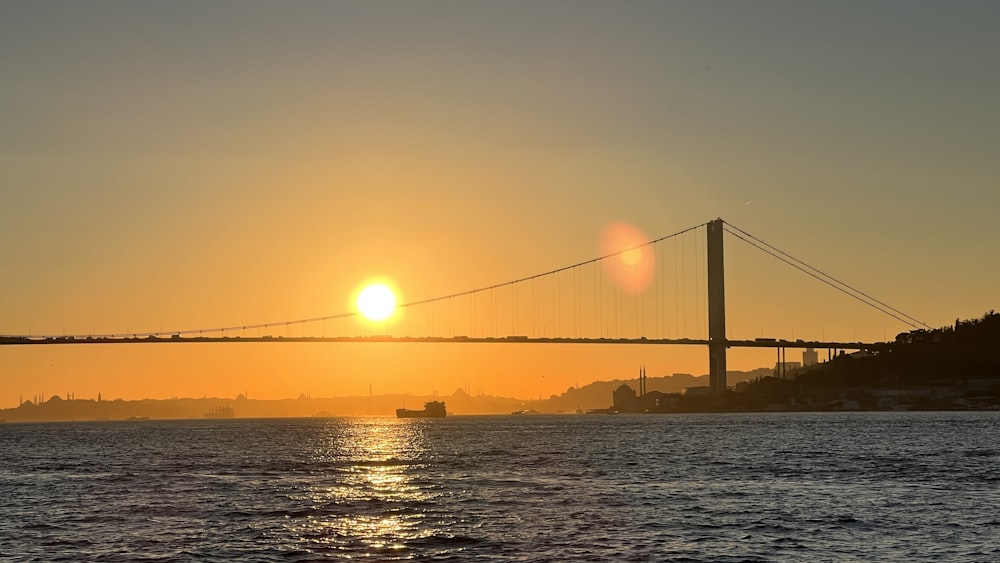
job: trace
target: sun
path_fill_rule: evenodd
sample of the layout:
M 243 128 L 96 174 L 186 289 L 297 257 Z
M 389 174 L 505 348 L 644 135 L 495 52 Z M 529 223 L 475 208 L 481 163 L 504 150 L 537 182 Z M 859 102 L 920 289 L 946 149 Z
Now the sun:
M 393 291 L 386 284 L 376 283 L 367 286 L 359 293 L 356 302 L 358 310 L 364 318 L 374 321 L 383 321 L 392 315 L 396 307 L 396 297 Z

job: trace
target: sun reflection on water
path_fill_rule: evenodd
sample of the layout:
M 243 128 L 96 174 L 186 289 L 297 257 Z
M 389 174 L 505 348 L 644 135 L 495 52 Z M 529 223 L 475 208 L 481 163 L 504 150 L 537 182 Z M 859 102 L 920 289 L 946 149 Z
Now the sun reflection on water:
M 328 444 L 315 450 L 313 456 L 318 466 L 325 469 L 306 488 L 299 500 L 311 507 L 309 517 L 288 527 L 305 543 L 315 548 L 333 549 L 341 553 L 359 552 L 403 555 L 407 550 L 407 543 L 432 533 L 424 525 L 426 503 L 431 500 L 431 493 L 413 482 L 414 471 L 422 467 L 427 448 L 424 436 L 424 425 L 397 419 L 345 419 L 331 426 Z

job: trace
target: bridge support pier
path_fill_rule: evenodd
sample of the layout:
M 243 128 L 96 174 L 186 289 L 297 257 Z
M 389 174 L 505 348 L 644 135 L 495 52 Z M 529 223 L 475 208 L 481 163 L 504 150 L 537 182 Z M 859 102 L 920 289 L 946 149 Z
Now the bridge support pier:
M 710 388 L 713 393 L 721 393 L 727 389 L 727 350 L 725 302 L 723 226 L 723 222 L 720 218 L 707 223 L 707 282 L 709 339 L 709 366 Z

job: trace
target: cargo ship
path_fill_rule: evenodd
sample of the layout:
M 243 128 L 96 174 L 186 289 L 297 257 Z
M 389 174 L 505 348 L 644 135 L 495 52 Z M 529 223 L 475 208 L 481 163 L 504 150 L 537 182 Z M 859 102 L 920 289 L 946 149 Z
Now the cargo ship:
M 402 408 L 396 410 L 396 414 L 397 418 L 442 418 L 446 416 L 445 402 L 439 401 L 432 401 L 425 403 L 423 410 L 413 410 Z

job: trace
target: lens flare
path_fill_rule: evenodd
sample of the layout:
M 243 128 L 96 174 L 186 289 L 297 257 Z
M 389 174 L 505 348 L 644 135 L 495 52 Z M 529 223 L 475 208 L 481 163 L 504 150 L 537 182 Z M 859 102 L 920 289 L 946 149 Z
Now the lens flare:
M 602 262 L 606 276 L 620 289 L 630 294 L 641 294 L 650 284 L 654 277 L 656 267 L 654 249 L 651 245 L 644 246 L 649 240 L 642 231 L 630 224 L 622 222 L 615 222 L 607 225 L 602 229 L 600 247 L 602 256 L 611 255 Z

